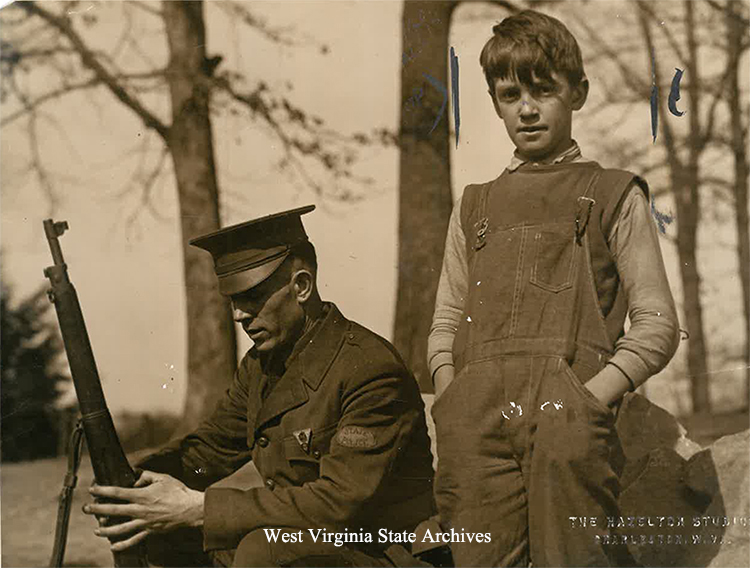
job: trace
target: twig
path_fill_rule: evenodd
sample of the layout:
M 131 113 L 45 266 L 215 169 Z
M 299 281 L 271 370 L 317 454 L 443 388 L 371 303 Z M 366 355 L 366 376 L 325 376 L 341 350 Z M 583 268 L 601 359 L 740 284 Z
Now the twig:
M 11 123 L 15 120 L 31 111 L 33 111 L 43 104 L 51 100 L 55 99 L 72 92 L 92 88 L 101 84 L 99 77 L 94 77 L 86 81 L 71 85 L 67 85 L 59 89 L 54 90 L 44 94 L 31 101 L 24 99 L 23 109 L 15 112 L 3 118 L 0 122 L 0 126 L 5 126 Z M 16 90 L 17 96 L 21 92 Z
M 152 15 L 162 17 L 162 11 L 147 4 L 147 3 L 140 0 L 126 0 L 125 3 L 126 4 L 144 11 Z
M 57 16 L 45 9 L 38 6 L 36 2 L 29 1 L 20 3 L 20 6 L 30 13 L 38 16 L 47 22 L 65 36 L 77 51 L 83 64 L 95 73 L 100 81 L 104 83 L 117 98 L 137 114 L 148 128 L 153 128 L 165 141 L 168 136 L 168 127 L 164 124 L 154 115 L 135 97 L 128 92 L 106 68 L 102 65 L 94 54 L 86 45 L 80 36 L 72 27 L 67 19 Z

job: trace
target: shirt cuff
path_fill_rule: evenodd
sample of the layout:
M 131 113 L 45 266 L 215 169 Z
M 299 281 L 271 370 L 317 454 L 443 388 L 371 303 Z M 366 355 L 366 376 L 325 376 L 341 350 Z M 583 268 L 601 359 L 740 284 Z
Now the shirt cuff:
M 434 381 L 434 376 L 438 369 L 443 366 L 448 365 L 453 366 L 453 357 L 451 353 L 445 352 L 439 352 L 432 357 L 429 364 L 431 375 Z
M 632 383 L 635 389 L 640 386 L 653 374 L 641 357 L 634 352 L 624 349 L 619 349 L 608 362 L 620 369 Z

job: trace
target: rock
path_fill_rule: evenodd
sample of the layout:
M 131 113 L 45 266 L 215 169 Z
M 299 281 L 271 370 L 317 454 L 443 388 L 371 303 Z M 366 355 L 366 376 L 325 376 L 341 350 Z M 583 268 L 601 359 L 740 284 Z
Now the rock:
M 627 460 L 637 460 L 652 450 L 659 448 L 672 448 L 683 458 L 688 459 L 702 448 L 686 437 L 686 429 L 676 418 L 667 411 L 651 402 L 645 397 L 638 394 L 627 394 L 624 399 L 618 414 L 616 425 L 623 449 Z
M 750 429 L 743 432 L 719 439 L 709 447 L 713 462 L 718 478 L 718 490 L 711 504 L 704 515 L 710 517 L 712 526 L 715 518 L 729 525 L 724 527 L 723 542 L 718 552 L 711 560 L 708 567 L 750 566 Z
M 708 560 L 718 553 L 719 543 L 708 542 L 699 549 L 694 545 L 692 522 L 694 517 L 703 515 L 713 496 L 691 489 L 687 481 L 689 477 L 688 462 L 672 448 L 654 448 L 634 462 L 627 462 L 622 480 L 624 489 L 621 494 L 619 503 L 624 526 L 618 529 L 621 534 L 627 536 L 630 553 L 644 566 L 705 566 Z M 696 552 L 700 552 L 700 559 L 696 559 Z M 710 458 L 707 450 L 705 455 Z
M 680 438 L 676 442 L 674 448 L 677 453 L 687 460 L 702 450 L 702 446 L 687 437 L 684 431 Z
M 625 526 L 619 530 L 629 538 L 629 548 L 634 557 L 645 566 L 750 566 L 750 431 L 724 437 L 705 449 L 686 437 L 685 429 L 671 414 L 639 395 L 628 395 L 618 414 L 617 427 L 626 461 L 621 478 L 622 492 L 620 498 L 621 513 L 626 524 L 633 518 L 635 526 Z M 661 518 L 672 519 L 671 526 Z

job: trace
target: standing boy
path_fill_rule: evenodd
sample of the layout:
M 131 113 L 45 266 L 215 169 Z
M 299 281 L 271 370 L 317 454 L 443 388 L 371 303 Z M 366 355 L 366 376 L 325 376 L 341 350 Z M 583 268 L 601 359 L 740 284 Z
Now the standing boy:
M 494 182 L 467 186 L 451 217 L 429 346 L 429 360 L 437 396 L 432 412 L 436 423 L 439 461 L 435 496 L 443 525 L 468 533 L 491 533 L 491 543 L 452 543 L 455 565 L 604 566 L 634 562 L 623 547 L 605 547 L 606 517 L 618 516 L 618 441 L 611 407 L 667 364 L 680 341 L 677 318 L 649 208 L 646 182 L 629 172 L 605 169 L 584 157 L 571 135 L 572 112 L 583 107 L 589 89 L 577 41 L 560 21 L 534 11 L 524 11 L 497 24 L 480 57 L 494 106 L 516 148 L 510 164 Z M 593 526 L 573 526 L 569 517 L 596 519 Z M 626 334 L 623 330 L 626 314 L 632 323 Z

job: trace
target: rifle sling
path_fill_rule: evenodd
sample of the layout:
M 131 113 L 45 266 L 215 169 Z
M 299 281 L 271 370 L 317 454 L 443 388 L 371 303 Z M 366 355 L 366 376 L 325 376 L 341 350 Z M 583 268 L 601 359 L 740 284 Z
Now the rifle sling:
M 71 435 L 68 454 L 68 466 L 59 500 L 55 537 L 53 550 L 49 565 L 51 567 L 62 567 L 66 545 L 73 494 L 78 479 L 77 475 L 81 459 L 83 436 L 83 429 L 81 419 L 76 425 Z

